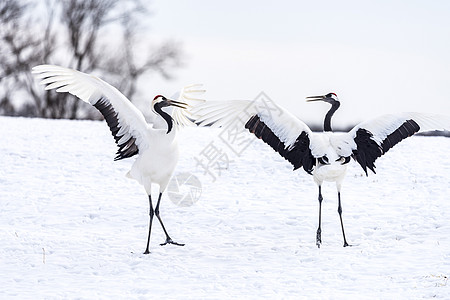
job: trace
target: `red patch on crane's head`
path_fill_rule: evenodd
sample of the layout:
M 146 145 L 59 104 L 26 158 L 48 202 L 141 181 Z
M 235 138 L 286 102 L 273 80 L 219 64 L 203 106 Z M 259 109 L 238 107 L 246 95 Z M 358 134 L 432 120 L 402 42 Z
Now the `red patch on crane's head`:
M 332 92 L 331 92 L 326 95 L 325 96 L 325 97 L 332 98 L 335 100 L 339 99 L 338 98 L 337 94 Z
M 158 95 L 154 97 L 153 101 L 159 98 L 160 97 L 164 99 L 165 97 L 161 95 Z

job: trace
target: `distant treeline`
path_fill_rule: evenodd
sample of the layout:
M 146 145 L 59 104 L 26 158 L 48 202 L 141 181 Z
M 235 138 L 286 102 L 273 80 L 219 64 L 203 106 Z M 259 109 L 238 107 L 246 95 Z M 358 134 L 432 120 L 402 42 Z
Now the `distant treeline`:
M 431 132 L 426 132 L 417 134 L 417 135 L 422 136 L 439 136 L 450 137 L 450 131 L 429 131 Z M 341 132 L 347 132 L 351 130 L 355 125 L 351 125 L 353 126 L 338 127 L 334 126 L 332 131 Z M 323 125 L 309 125 L 310 129 L 314 132 L 322 132 L 323 130 Z
M 416 135 L 423 136 L 437 136 L 450 137 L 450 131 L 431 131 L 429 132 L 419 133 Z M 355 124 L 351 126 L 341 127 L 332 128 L 334 132 L 347 132 L 354 128 Z M 323 125 L 308 125 L 310 129 L 314 132 L 322 132 L 323 130 Z M 201 125 L 204 127 L 208 127 L 211 125 Z

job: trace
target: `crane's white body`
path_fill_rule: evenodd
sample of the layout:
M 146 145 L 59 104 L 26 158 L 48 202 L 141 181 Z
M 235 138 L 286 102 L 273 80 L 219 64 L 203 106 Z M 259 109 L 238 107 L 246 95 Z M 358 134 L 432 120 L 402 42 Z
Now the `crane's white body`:
M 340 158 L 333 143 L 335 136 L 330 132 L 326 132 L 322 133 L 312 133 L 311 142 L 312 145 L 317 145 L 312 153 L 316 157 L 320 157 L 327 156 L 329 160 L 329 164 L 325 165 L 317 163 L 315 167 L 312 172 L 315 183 L 320 186 L 325 181 L 336 182 L 336 186 L 339 192 L 341 189 L 342 182 L 345 177 L 346 172 L 347 168 L 347 164 L 342 164 L 342 161 L 338 158 Z
M 178 161 L 179 153 L 176 135 L 179 127 L 192 124 L 189 118 L 189 111 L 178 108 L 168 107 L 164 110 L 169 113 L 175 122 L 175 126 L 167 134 L 167 122 L 156 113 L 152 124 L 147 123 L 143 114 L 119 91 L 114 87 L 97 77 L 74 70 L 52 65 L 41 65 L 33 68 L 33 72 L 37 77 L 42 79 L 41 84 L 47 85 L 46 90 L 54 89 L 58 92 L 69 92 L 84 101 L 93 105 L 97 103 L 102 97 L 107 99 L 117 114 L 120 128 L 118 135 L 123 135 L 118 143 L 134 137 L 139 153 L 127 176 L 136 180 L 143 185 L 147 193 L 150 194 L 152 183 L 158 184 L 161 192 L 165 190 Z M 179 93 L 178 100 L 194 104 L 204 101 L 194 98 L 193 94 L 204 92 L 198 89 L 198 85 L 192 85 L 184 88 Z
M 177 129 L 175 128 L 168 134 L 166 134 L 166 129 L 160 130 L 149 129 L 147 135 L 150 142 L 148 148 L 140 153 L 136 159 L 127 175 L 127 177 L 135 179 L 144 186 L 147 194 L 151 194 L 151 187 L 152 183 L 158 184 L 161 192 L 165 190 L 168 184 L 176 166 L 179 158 L 179 152 L 178 143 L 176 139 Z
M 359 129 L 364 128 L 372 133 L 371 139 L 380 146 L 385 139 L 408 119 L 412 119 L 420 125 L 420 132 L 435 130 L 450 130 L 450 116 L 419 113 L 408 113 L 388 114 L 359 124 L 347 133 L 325 132 L 313 133 L 306 124 L 288 111 L 275 104 L 271 103 L 277 109 L 278 113 L 264 110 L 264 106 L 252 105 L 252 101 L 242 100 L 234 101 L 209 101 L 194 107 L 191 112 L 197 123 L 201 126 L 226 127 L 238 119 L 246 121 L 250 115 L 257 115 L 284 145 L 287 150 L 293 147 L 300 133 L 305 132 L 309 138 L 311 154 L 316 158 L 327 156 L 329 160 L 329 165 L 316 164 L 313 170 L 314 179 L 318 183 L 325 181 L 335 181 L 339 183 L 345 175 L 347 165 L 342 165 L 340 161 L 335 161 L 343 157 L 349 157 L 358 147 L 354 139 Z
M 316 243 L 320 248 L 321 242 L 321 206 L 323 198 L 321 192 L 321 187 L 324 181 L 335 182 L 338 193 L 338 208 L 344 241 L 344 247 L 348 245 L 345 236 L 342 218 L 342 212 L 340 192 L 350 158 L 354 158 L 367 174 L 367 168 L 375 172 L 374 161 L 403 139 L 421 131 L 440 130 L 450 130 L 450 117 L 446 116 L 417 113 L 403 113 L 392 115 L 387 115 L 359 124 L 347 133 L 337 133 L 331 132 L 331 116 L 339 107 L 336 94 L 330 93 L 324 96 L 318 96 L 308 97 L 310 101 L 324 100 L 333 105 L 325 118 L 324 129 L 329 131 L 314 134 L 307 125 L 287 111 L 272 102 L 270 110 L 267 105 L 259 105 L 250 101 L 229 101 L 207 102 L 196 107 L 192 111 L 198 124 L 216 127 L 226 126 L 238 119 L 245 124 L 245 128 L 269 145 L 277 152 L 294 166 L 294 170 L 301 167 L 311 174 L 319 189 L 319 225 L 317 230 Z
M 193 98 L 192 94 L 205 92 L 197 89 L 199 85 L 193 85 L 183 88 L 179 94 L 178 101 L 168 99 L 160 94 L 153 99 L 151 107 L 155 115 L 151 124 L 147 123 L 142 113 L 121 93 L 115 88 L 97 77 L 74 70 L 52 65 L 42 65 L 33 68 L 33 73 L 42 79 L 41 83 L 47 85 L 45 90 L 54 89 L 58 92 L 67 92 L 96 107 L 103 115 L 119 148 L 116 159 L 123 159 L 138 155 L 126 177 L 136 180 L 143 185 L 149 198 L 150 215 L 149 230 L 146 249 L 144 254 L 150 253 L 149 249 L 153 215 L 158 218 L 166 236 L 166 242 L 160 245 L 173 244 L 180 246 L 184 245 L 172 241 L 164 226 L 159 213 L 159 208 L 161 197 L 167 186 L 178 161 L 179 153 L 176 135 L 179 127 L 193 124 L 189 118 L 190 111 L 186 109 L 190 104 L 197 104 L 204 100 Z M 154 210 L 151 197 L 152 183 L 159 185 L 159 196 Z

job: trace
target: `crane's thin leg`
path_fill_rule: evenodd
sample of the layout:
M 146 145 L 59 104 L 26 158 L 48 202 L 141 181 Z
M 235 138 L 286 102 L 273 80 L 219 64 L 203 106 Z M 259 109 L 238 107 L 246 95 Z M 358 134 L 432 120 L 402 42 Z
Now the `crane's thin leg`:
M 342 217 L 342 209 L 340 196 L 340 192 L 338 192 L 338 211 L 340 218 L 341 225 L 344 242 L 344 245 L 342 246 L 346 247 L 350 245 L 347 243 L 345 235 L 343 222 Z
M 149 195 L 149 203 L 150 209 L 149 214 L 150 218 L 149 225 L 149 231 L 148 235 L 147 246 L 145 251 L 144 254 L 148 254 L 150 253 L 149 249 L 150 241 L 151 232 L 152 222 L 154 214 L 154 211 L 151 198 L 151 195 Z
M 316 245 L 317 245 L 319 249 L 321 245 L 321 209 L 323 198 L 322 194 L 321 193 L 321 187 L 319 184 L 319 194 L 318 198 L 319 202 L 319 223 L 316 236 Z
M 162 221 L 160 215 L 159 210 L 160 202 L 162 195 L 162 193 L 160 193 L 158 199 L 157 204 L 155 208 L 155 214 L 157 217 L 161 225 L 166 236 L 166 241 L 159 245 L 163 246 L 167 244 L 171 244 L 179 246 L 184 246 L 185 244 L 178 243 L 173 241 L 168 234 Z

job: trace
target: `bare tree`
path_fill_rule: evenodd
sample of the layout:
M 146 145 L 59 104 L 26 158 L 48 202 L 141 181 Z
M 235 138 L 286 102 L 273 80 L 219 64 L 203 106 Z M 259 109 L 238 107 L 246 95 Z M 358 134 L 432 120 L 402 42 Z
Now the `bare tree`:
M 148 14 L 147 9 L 137 0 L 46 0 L 44 6 L 37 1 L 4 0 L 0 5 L 0 88 L 0 114 L 36 116 L 50 118 L 96 118 L 100 116 L 67 93 L 42 92 L 42 88 L 36 86 L 30 74 L 31 67 L 44 63 L 54 63 L 73 68 L 86 72 L 97 72 L 110 79 L 130 98 L 136 93 L 138 78 L 148 72 L 155 72 L 170 79 L 172 68 L 179 66 L 180 51 L 178 45 L 169 41 L 149 51 L 147 57 L 137 59 L 135 51 L 138 42 L 135 36 L 141 19 Z M 117 34 L 108 38 L 101 38 L 108 28 L 113 28 Z M 20 94 L 25 102 L 19 107 L 13 100 Z M 42 11 L 41 17 L 35 17 L 35 11 Z M 120 51 L 110 51 L 119 47 Z
M 36 60 L 39 55 L 33 50 L 38 47 L 40 40 L 25 30 L 30 21 L 25 16 L 25 12 L 29 9 L 30 4 L 25 2 L 21 2 L 14 0 L 6 0 L 0 3 L 0 56 L 0 81 L 2 94 L 0 106 L 1 112 L 5 112 L 11 114 L 15 114 L 15 108 L 11 99 L 21 87 L 22 76 L 29 68 L 29 62 Z

